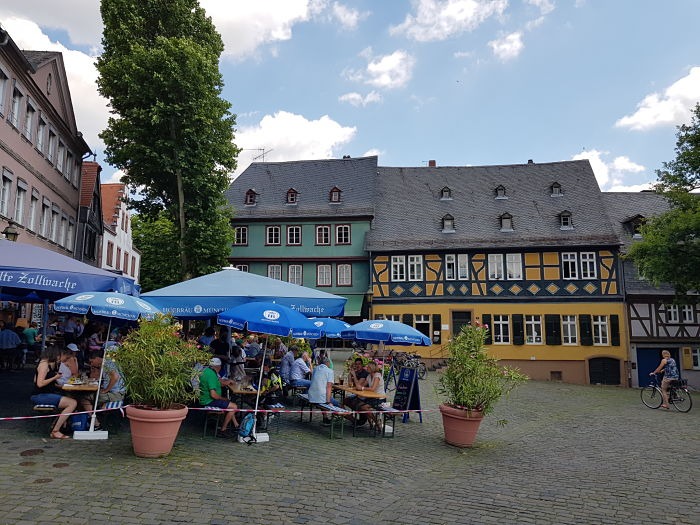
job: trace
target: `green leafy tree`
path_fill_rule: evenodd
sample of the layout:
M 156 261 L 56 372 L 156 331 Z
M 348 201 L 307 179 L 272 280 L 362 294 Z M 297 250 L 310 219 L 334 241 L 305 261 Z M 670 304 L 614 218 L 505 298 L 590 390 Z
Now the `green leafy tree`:
M 696 191 L 700 189 L 700 104 L 696 104 L 690 124 L 678 126 L 676 148 L 676 158 L 672 161 L 664 163 L 663 169 L 657 171 L 658 181 L 655 187 L 656 191 L 665 195 L 671 205 L 671 209 L 666 213 L 650 219 L 641 229 L 643 240 L 632 245 L 628 255 L 635 263 L 643 276 L 655 284 L 670 283 L 675 287 L 679 300 L 688 301 L 687 293 L 700 291 L 700 195 Z
M 232 141 L 236 117 L 229 112 L 231 105 L 220 97 L 223 84 L 218 65 L 223 43 L 211 20 L 195 0 L 101 0 L 101 11 L 104 24 L 103 53 L 97 60 L 99 92 L 109 99 L 112 113 L 107 128 L 99 135 L 105 141 L 107 162 L 125 171 L 123 181 L 143 196 L 141 200 L 132 200 L 131 204 L 143 217 L 144 221 L 160 221 L 164 214 L 176 227 L 180 280 L 202 275 L 225 264 L 232 242 L 233 233 L 224 193 L 229 184 L 228 173 L 235 169 L 238 150 Z
M 178 233 L 176 225 L 167 217 L 165 213 L 161 213 L 157 219 L 145 219 L 142 215 L 136 214 L 132 215 L 132 236 L 134 244 L 141 253 L 141 266 L 139 280 L 142 287 L 142 293 L 180 282 L 179 252 Z

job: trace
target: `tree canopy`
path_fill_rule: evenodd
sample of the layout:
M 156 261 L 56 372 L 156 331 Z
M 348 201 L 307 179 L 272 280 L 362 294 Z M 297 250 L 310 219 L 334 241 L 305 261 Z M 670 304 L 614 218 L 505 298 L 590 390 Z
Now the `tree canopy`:
M 130 205 L 140 213 L 142 222 L 170 220 L 175 226 L 180 279 L 202 275 L 225 264 L 232 242 L 232 230 L 224 193 L 229 184 L 228 173 L 235 168 L 238 151 L 233 142 L 235 116 L 230 113 L 230 104 L 221 98 L 223 82 L 218 66 L 223 43 L 212 22 L 195 0 L 101 0 L 101 11 L 104 24 L 103 53 L 97 60 L 99 92 L 109 99 L 112 113 L 107 127 L 100 135 L 106 146 L 105 154 L 108 162 L 124 171 L 123 181 L 144 198 L 130 200 Z
M 628 255 L 635 263 L 643 276 L 655 284 L 668 283 L 673 285 L 679 298 L 688 299 L 687 292 L 700 292 L 700 194 L 694 192 L 700 189 L 700 104 L 695 105 L 690 123 L 677 127 L 676 158 L 663 164 L 663 169 L 657 171 L 658 182 L 655 186 L 656 191 L 666 196 L 672 207 L 667 213 L 650 219 L 641 229 L 642 240 L 632 245 Z

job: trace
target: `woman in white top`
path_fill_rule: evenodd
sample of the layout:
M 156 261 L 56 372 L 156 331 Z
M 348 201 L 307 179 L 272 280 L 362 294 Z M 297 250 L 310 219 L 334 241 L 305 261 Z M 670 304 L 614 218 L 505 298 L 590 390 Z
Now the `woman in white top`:
M 362 390 L 369 390 L 384 396 L 385 392 L 383 374 L 378 365 L 372 360 L 366 367 L 369 374 L 367 378 L 366 386 L 361 387 Z M 364 404 L 359 409 L 363 411 L 372 411 L 376 409 L 378 404 L 386 398 L 363 398 L 360 393 L 359 397 L 360 397 Z M 379 423 L 375 412 L 369 412 L 367 415 L 370 426 L 374 426 L 379 431 Z

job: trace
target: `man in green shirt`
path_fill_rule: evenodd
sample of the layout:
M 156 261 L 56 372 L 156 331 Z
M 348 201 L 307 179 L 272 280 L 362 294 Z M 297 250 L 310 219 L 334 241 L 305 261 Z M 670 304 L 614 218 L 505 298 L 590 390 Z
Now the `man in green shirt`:
M 219 374 L 222 364 L 219 358 L 215 357 L 210 360 L 209 367 L 204 369 L 200 374 L 199 383 L 200 394 L 199 397 L 200 404 L 204 407 L 209 407 L 227 410 L 221 428 L 217 430 L 217 436 L 222 437 L 234 437 L 235 433 L 230 431 L 229 426 L 232 422 L 234 429 L 238 427 L 238 423 L 234 412 L 237 408 L 237 405 L 226 398 L 222 396 L 222 385 L 226 386 L 230 383 L 230 379 L 220 379 Z

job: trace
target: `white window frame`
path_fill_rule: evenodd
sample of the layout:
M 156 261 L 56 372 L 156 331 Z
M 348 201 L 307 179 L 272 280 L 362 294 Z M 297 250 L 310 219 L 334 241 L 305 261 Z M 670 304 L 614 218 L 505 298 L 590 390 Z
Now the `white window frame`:
M 36 141 L 36 149 L 44 155 L 45 143 L 45 138 L 47 126 L 46 122 L 43 118 L 39 117 L 37 128 Z
M 667 304 L 665 308 L 665 323 L 679 323 L 680 316 L 679 315 L 679 310 L 678 305 L 672 304 Z
M 52 209 L 51 212 L 50 235 L 50 240 L 57 243 L 58 241 L 59 214 L 59 213 L 56 209 Z
M 302 227 L 298 225 L 287 225 L 287 245 L 296 246 L 302 246 Z
M 316 287 L 327 287 L 332 286 L 332 266 L 329 264 L 318 264 L 316 271 Z
M 457 259 L 457 274 L 458 280 L 469 280 L 469 269 L 468 254 L 458 254 Z
M 391 282 L 402 282 L 406 281 L 406 273 L 405 256 L 391 256 Z
M 281 246 L 281 226 L 277 225 L 272 225 L 270 226 L 266 226 L 266 234 L 265 232 L 266 245 L 271 246 Z
M 16 129 L 20 130 L 20 119 L 22 100 L 24 96 L 21 89 L 15 84 L 12 91 L 12 95 L 10 111 L 10 122 Z
M 337 264 L 336 273 L 336 286 L 352 286 L 352 265 L 347 263 Z
M 694 305 L 683 305 L 681 311 L 681 322 L 686 323 L 694 323 Z
M 414 282 L 423 280 L 424 271 L 423 262 L 423 255 L 407 255 L 407 277 L 408 281 Z
M 32 104 L 28 100 L 27 102 L 25 112 L 24 126 L 23 133 L 25 137 L 31 142 L 33 142 L 34 120 L 36 114 L 36 110 Z
M 349 224 L 340 224 L 336 225 L 335 245 L 351 245 L 351 228 Z M 343 238 L 347 237 L 347 240 L 341 240 L 341 236 Z
M 560 230 L 570 230 L 574 229 L 572 215 L 570 214 L 564 213 L 560 215 Z
M 67 227 L 68 221 L 66 216 L 62 216 L 60 222 L 60 227 L 58 239 L 58 243 L 63 247 L 67 246 L 66 245 L 67 237 Z
M 577 315 L 562 315 L 561 321 L 562 345 L 578 345 L 578 338 Z
M 75 224 L 73 220 L 69 218 L 68 230 L 67 235 L 66 244 L 66 248 L 72 252 L 74 248 Z
M 494 314 L 492 320 L 492 339 L 495 344 L 510 344 L 510 316 L 502 314 Z
M 317 225 L 315 229 L 315 241 L 316 245 L 323 246 L 327 246 L 331 245 L 331 225 Z
M 0 114 L 5 115 L 6 111 L 5 104 L 5 99 L 8 85 L 10 85 L 10 80 L 7 74 L 0 68 Z
M 507 280 L 522 280 L 522 255 L 519 253 L 507 253 L 506 256 L 506 276 Z
M 237 226 L 235 229 L 234 245 L 239 246 L 244 246 L 248 245 L 248 226 Z
M 237 269 L 240 271 L 247 272 L 249 272 L 249 265 L 245 264 L 236 264 L 235 267 Z M 133 266 L 132 264 L 132 268 L 133 270 Z
M 609 333 L 607 316 L 602 315 L 593 315 L 592 320 L 593 342 L 594 346 L 609 346 Z
M 302 286 L 303 284 L 303 266 L 300 264 L 288 264 L 288 282 Z
M 457 279 L 456 254 L 445 254 L 445 280 L 453 281 Z
M 28 229 L 33 232 L 36 232 L 37 220 L 37 213 L 39 201 L 39 198 L 32 193 L 30 200 Z
M 488 254 L 488 280 L 504 280 L 503 254 Z
M 539 345 L 543 344 L 542 316 L 539 314 L 535 314 L 531 315 L 525 315 L 525 344 L 530 345 Z
M 58 138 L 55 132 L 49 127 L 48 136 L 48 140 L 46 156 L 51 164 L 55 164 L 56 150 Z
M 580 255 L 581 279 L 596 279 L 597 277 L 596 252 L 581 252 Z
M 691 358 L 692 368 L 696 370 L 700 370 L 700 347 L 694 347 L 696 348 L 691 348 Z
M 268 264 L 267 269 L 267 277 L 278 280 L 282 280 L 282 266 L 279 264 Z
M 578 275 L 577 266 L 578 254 L 575 252 L 564 252 L 561 254 L 562 274 L 562 280 L 578 280 Z
M 65 159 L 65 145 L 59 140 L 57 149 L 56 164 L 56 168 L 59 172 L 63 173 L 64 169 Z
M 0 215 L 7 217 L 9 217 L 10 203 L 12 193 L 13 179 L 5 174 L 10 173 L 6 170 L 3 170 L 2 174 L 0 177 Z
M 25 225 L 24 215 L 25 217 L 25 205 L 26 201 L 27 189 L 22 187 L 18 185 L 16 189 L 15 199 L 14 220 L 17 224 L 21 225 Z
M 45 238 L 47 238 L 50 230 L 51 210 L 50 205 L 45 202 L 42 203 L 41 211 L 39 232 L 38 233 Z

